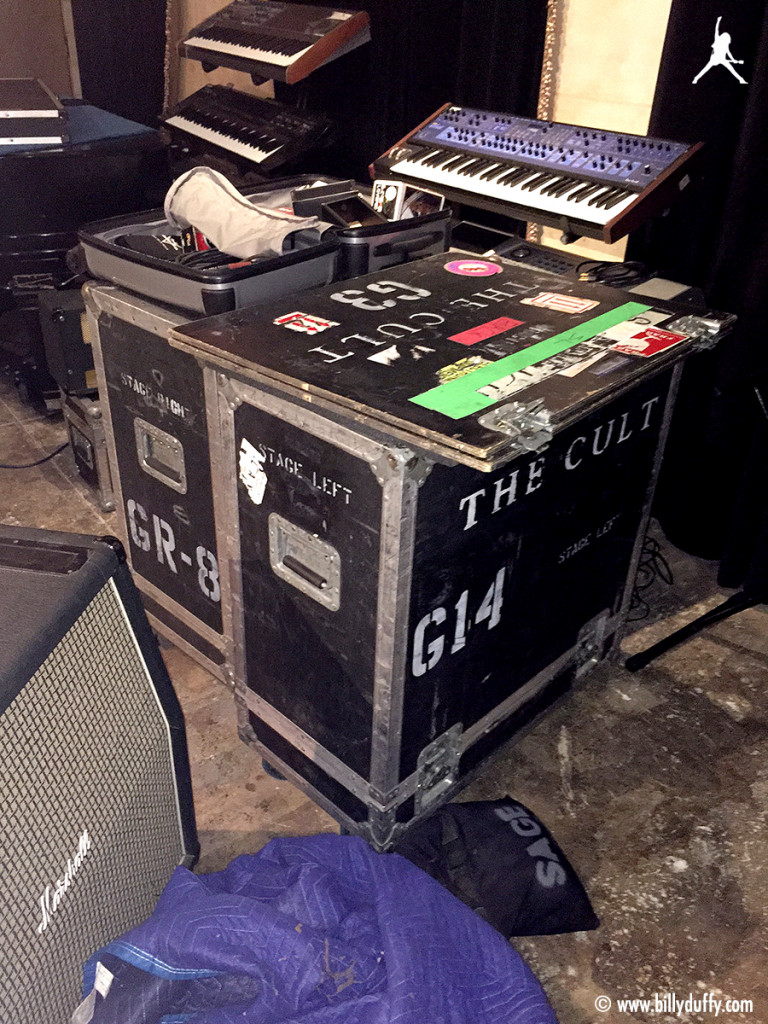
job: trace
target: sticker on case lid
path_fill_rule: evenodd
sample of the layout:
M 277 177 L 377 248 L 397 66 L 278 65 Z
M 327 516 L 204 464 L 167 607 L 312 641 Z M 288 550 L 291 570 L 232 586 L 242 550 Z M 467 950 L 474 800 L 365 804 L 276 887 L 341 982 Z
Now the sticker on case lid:
M 263 500 L 268 480 L 264 467 L 266 454 L 259 451 L 244 437 L 241 442 L 239 453 L 239 479 L 244 486 L 251 500 L 255 504 L 260 505 Z
M 611 346 L 611 350 L 622 354 L 649 357 L 672 347 L 687 338 L 686 335 L 650 327 L 640 331 L 629 338 Z
M 380 363 L 384 365 L 393 365 L 397 360 L 401 358 L 401 354 L 396 345 L 393 345 L 383 350 L 381 350 L 367 357 L 369 361 Z
M 464 276 L 480 277 L 485 276 L 490 276 L 502 272 L 502 267 L 498 264 L 484 260 L 467 258 L 469 259 L 464 259 L 452 260 L 444 266 L 444 269 L 453 274 Z
M 443 384 L 461 377 L 473 372 L 477 369 L 490 363 L 490 361 L 480 356 L 472 356 L 463 358 L 452 364 L 443 367 L 437 371 L 439 382 Z
M 490 321 L 480 324 L 475 327 L 451 336 L 447 339 L 464 345 L 472 345 L 490 338 L 520 326 L 524 322 L 507 317 L 500 317 Z
M 282 326 L 295 331 L 312 335 L 322 332 L 333 326 L 339 326 L 338 322 L 332 321 L 298 311 L 295 311 L 277 318 L 272 322 L 276 325 Z
M 623 342 L 649 327 L 657 326 L 664 321 L 669 319 L 670 315 L 668 311 L 649 309 L 644 313 L 622 322 L 603 332 L 602 336 L 613 342 Z
M 533 297 L 520 300 L 522 304 L 573 314 L 585 312 L 599 305 L 598 301 L 565 294 L 544 291 Z
M 517 372 L 568 350 L 583 342 L 595 338 L 604 331 L 618 323 L 643 313 L 651 307 L 635 302 L 627 302 L 618 307 L 574 326 L 565 331 L 495 361 L 482 364 L 454 379 L 443 381 L 437 386 L 412 397 L 410 401 L 454 419 L 459 419 L 478 412 L 494 404 L 497 398 L 481 393 L 481 389 Z

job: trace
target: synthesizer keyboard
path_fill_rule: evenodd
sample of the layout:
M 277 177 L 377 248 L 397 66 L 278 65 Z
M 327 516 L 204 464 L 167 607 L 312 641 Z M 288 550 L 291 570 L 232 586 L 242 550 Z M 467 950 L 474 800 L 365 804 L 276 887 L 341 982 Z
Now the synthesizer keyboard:
M 322 116 L 303 113 L 276 101 L 255 97 L 226 86 L 206 86 L 179 103 L 172 113 L 163 120 L 165 125 L 256 164 L 261 170 L 269 171 L 290 163 L 324 141 L 331 134 L 332 122 Z
M 236 0 L 197 26 L 179 45 L 180 55 L 201 61 L 206 71 L 221 66 L 242 70 L 256 77 L 294 83 L 301 80 L 318 67 L 369 40 L 369 17 L 367 13 L 305 5 L 298 5 L 271 0 Z
M 586 235 L 609 243 L 617 240 L 669 205 L 688 184 L 701 143 L 690 147 L 675 142 L 482 111 L 447 104 L 372 164 L 374 177 L 395 178 L 423 186 L 433 186 L 453 200 L 522 219 L 559 227 L 570 238 Z

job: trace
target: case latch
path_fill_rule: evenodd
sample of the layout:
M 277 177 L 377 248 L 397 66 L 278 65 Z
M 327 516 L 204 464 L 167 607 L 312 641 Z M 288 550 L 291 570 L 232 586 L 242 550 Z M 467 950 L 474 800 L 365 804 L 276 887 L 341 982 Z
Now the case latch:
M 681 316 L 665 326 L 665 330 L 686 334 L 692 339 L 697 349 L 704 350 L 713 348 L 731 328 L 736 318 L 731 314 L 711 314 L 707 316 L 690 314 Z
M 579 632 L 576 643 L 576 650 L 575 665 L 577 678 L 589 671 L 601 661 L 606 638 L 610 612 L 605 610 L 593 619 L 586 623 Z
M 553 434 L 550 413 L 544 406 L 544 400 L 540 399 L 529 403 L 515 401 L 495 406 L 477 420 L 484 427 L 506 434 L 513 442 L 515 448 L 519 451 L 536 452 L 542 449 L 552 440 Z
M 415 811 L 417 816 L 434 804 L 441 796 L 457 780 L 461 748 L 462 725 L 459 723 L 449 729 L 421 751 L 417 764 L 418 781 L 415 796 Z
M 139 464 L 146 473 L 180 494 L 187 494 L 187 480 L 183 445 L 178 438 L 137 416 L 134 421 L 134 431 Z

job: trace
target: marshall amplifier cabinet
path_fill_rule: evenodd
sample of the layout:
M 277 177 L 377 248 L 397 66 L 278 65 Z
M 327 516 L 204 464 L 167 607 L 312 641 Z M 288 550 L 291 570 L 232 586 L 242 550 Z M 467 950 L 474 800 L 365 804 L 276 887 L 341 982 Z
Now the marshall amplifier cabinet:
M 214 497 L 226 537 L 234 630 L 234 667 L 242 737 L 353 831 L 385 850 L 407 826 L 453 795 L 487 757 L 525 721 L 615 648 L 627 611 L 682 360 L 693 348 L 714 344 L 732 318 L 681 308 L 507 261 L 446 254 L 172 330 L 171 344 L 200 358 L 219 419 L 220 449 L 214 455 Z
M 147 917 L 176 866 L 194 864 L 198 850 L 182 714 L 117 541 L 0 526 L 0 862 L 6 896 L 0 910 L 0 942 L 4 964 L 0 977 L 0 1019 L 5 1024 L 67 1024 L 80 1000 L 83 964 L 93 952 Z

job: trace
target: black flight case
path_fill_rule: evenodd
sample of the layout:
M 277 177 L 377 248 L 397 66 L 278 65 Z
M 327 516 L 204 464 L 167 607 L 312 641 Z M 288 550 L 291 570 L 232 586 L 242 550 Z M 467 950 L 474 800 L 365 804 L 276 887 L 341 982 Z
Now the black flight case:
M 406 827 L 455 793 L 489 754 L 578 676 L 612 653 L 625 620 L 677 384 L 685 356 L 718 340 L 731 318 L 688 310 L 506 261 L 447 254 L 173 329 L 170 344 L 202 362 L 213 444 L 213 491 L 228 563 L 232 653 L 242 738 L 352 831 L 385 850 Z
M 59 346 L 60 361 L 50 368 L 39 317 L 46 318 L 52 302 L 70 309 L 78 294 L 67 290 L 76 276 L 66 263 L 66 254 L 78 241 L 77 230 L 84 222 L 147 208 L 159 202 L 170 184 L 167 140 L 161 133 L 78 100 L 66 100 L 62 107 L 67 116 L 68 141 L 53 145 L 0 145 L 0 368 L 10 368 L 24 392 L 53 411 L 62 407 L 59 389 L 82 396 L 95 386 L 79 379 L 91 369 L 89 348 L 71 337 Z M 45 322 L 44 329 L 56 326 Z

